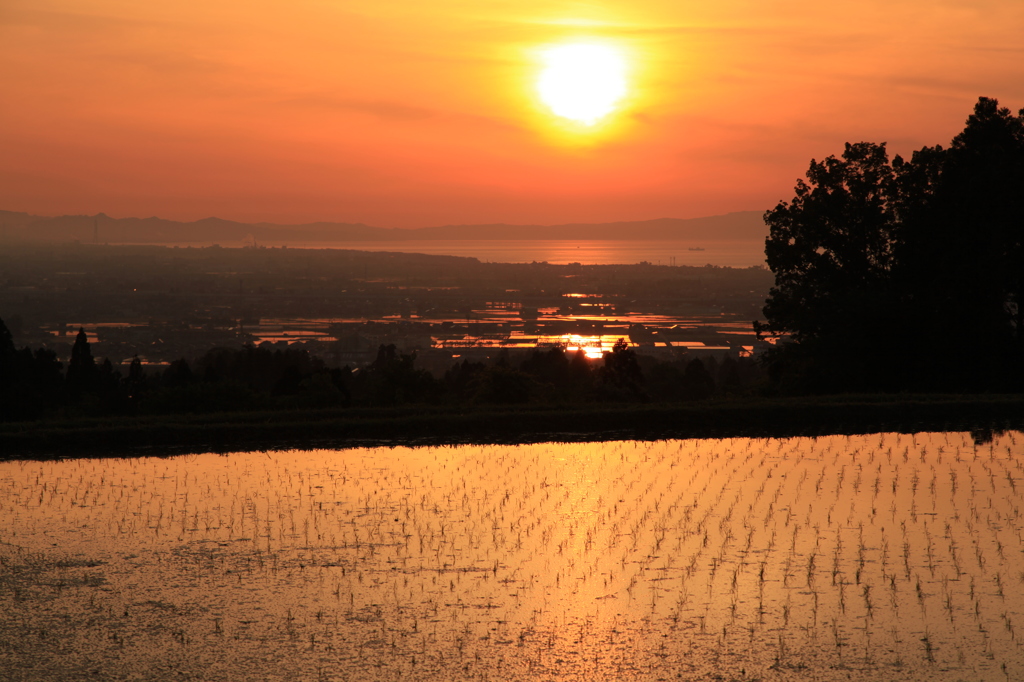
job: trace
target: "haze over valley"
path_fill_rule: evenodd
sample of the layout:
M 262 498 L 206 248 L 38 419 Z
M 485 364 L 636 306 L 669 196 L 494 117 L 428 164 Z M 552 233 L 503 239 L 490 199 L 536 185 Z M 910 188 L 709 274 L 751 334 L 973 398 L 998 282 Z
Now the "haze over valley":
M 103 244 L 179 244 L 237 246 L 245 245 L 334 246 L 360 242 L 380 242 L 476 240 L 540 241 L 557 240 L 592 241 L 676 241 L 697 245 L 713 241 L 740 242 L 762 250 L 767 231 L 761 211 L 747 211 L 700 218 L 682 219 L 668 218 L 619 222 L 542 225 L 489 224 L 485 225 L 446 225 L 413 229 L 381 228 L 358 223 L 320 222 L 291 225 L 239 222 L 211 217 L 189 223 L 158 218 L 114 218 L 105 214 L 46 217 L 11 211 L 0 211 L 0 242 L 72 242 Z

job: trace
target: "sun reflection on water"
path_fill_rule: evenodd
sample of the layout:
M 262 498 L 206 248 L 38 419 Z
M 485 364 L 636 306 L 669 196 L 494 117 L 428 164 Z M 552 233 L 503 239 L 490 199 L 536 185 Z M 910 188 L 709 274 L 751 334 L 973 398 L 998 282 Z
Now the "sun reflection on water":
M 29 679 L 75 679 L 83 661 L 105 678 L 129 670 L 159 678 L 164 670 L 209 679 L 617 680 L 694 678 L 832 680 L 923 679 L 1020 679 L 1024 674 L 1015 627 L 1024 609 L 1024 594 L 1015 589 L 1024 534 L 1024 436 L 1013 431 L 979 445 L 966 433 L 709 440 L 259 452 L 184 457 L 0 463 L 0 655 Z

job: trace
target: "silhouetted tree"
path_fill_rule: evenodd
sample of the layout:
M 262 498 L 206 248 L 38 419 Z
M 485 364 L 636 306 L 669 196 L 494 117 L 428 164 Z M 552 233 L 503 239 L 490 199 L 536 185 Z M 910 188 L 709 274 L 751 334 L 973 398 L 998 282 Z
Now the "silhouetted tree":
M 470 362 L 467 358 L 454 365 L 446 371 L 443 380 L 443 385 L 446 391 L 457 400 L 467 400 L 471 399 L 475 390 L 477 375 L 485 371 L 486 367 L 482 362 Z
M 497 362 L 475 376 L 473 385 L 475 401 L 484 403 L 507 404 L 520 404 L 529 402 L 532 396 L 537 393 L 537 383 L 530 375 L 511 367 L 506 363 Z
M 13 315 L 6 320 L 6 325 L 12 338 L 18 338 L 22 333 L 24 321 L 20 315 Z
M 674 362 L 655 363 L 645 372 L 646 376 L 645 388 L 653 401 L 678 401 L 684 397 L 684 371 Z
M 578 348 L 570 360 L 569 365 L 568 377 L 570 389 L 573 395 L 581 398 L 588 395 L 592 387 L 594 379 L 594 372 L 586 353 L 582 348 Z
M 555 346 L 545 351 L 538 348 L 533 350 L 520 367 L 522 371 L 534 377 L 537 381 L 557 386 L 563 386 L 568 382 L 570 361 L 566 356 L 565 350 L 560 346 Z
M 350 397 L 345 376 L 352 371 L 347 367 L 343 369 L 325 369 L 316 371 L 302 379 L 294 393 L 292 403 L 297 407 L 313 407 L 348 406 Z
M 161 376 L 163 386 L 174 387 L 192 383 L 194 379 L 193 373 L 187 361 L 183 357 L 170 363 Z
M 281 376 L 274 385 L 271 390 L 271 396 L 294 395 L 298 393 L 304 377 L 295 365 L 288 365 L 284 370 Z
M 991 388 L 1019 383 L 1024 359 L 1024 311 L 1018 305 L 1024 290 L 1024 110 L 1016 117 L 993 100 L 981 97 L 966 127 L 947 151 L 937 146 L 916 151 L 909 162 L 897 156 L 890 162 L 884 144 L 847 144 L 841 157 L 811 162 L 806 181 L 798 180 L 795 198 L 764 214 L 770 230 L 765 253 L 776 280 L 763 309 L 767 323 L 754 325 L 759 335 L 780 335 L 790 340 L 768 355 L 775 384 L 808 391 L 872 388 L 945 387 Z M 973 347 L 986 357 L 982 368 L 965 373 L 957 357 Z
M 62 363 L 58 359 L 56 352 L 51 349 L 39 348 L 32 352 L 28 347 L 21 349 L 20 354 L 23 359 L 22 365 L 28 368 L 27 377 L 24 382 L 27 388 L 22 397 L 28 406 L 32 417 L 36 417 L 45 410 L 54 408 L 62 404 L 66 398 L 66 386 Z
M 732 358 L 726 358 L 718 368 L 716 386 L 719 392 L 726 394 L 731 394 L 739 392 L 742 388 L 743 382 L 739 370 L 739 363 Z
M 2 319 L 0 319 L 0 419 L 6 420 L 15 418 L 15 413 L 19 411 L 17 406 L 19 385 L 21 381 L 21 363 L 13 339 L 12 335 Z
M 196 361 L 196 369 L 206 382 L 223 381 L 233 381 L 263 392 L 296 391 L 303 378 L 324 369 L 323 361 L 314 358 L 304 349 L 273 349 L 246 345 L 242 349 L 224 348 L 213 348 Z
M 4 322 L 0 317 L 0 362 L 4 362 L 13 356 L 16 351 L 12 333 Z
M 128 380 L 132 385 L 140 384 L 144 379 L 144 372 L 141 360 L 138 355 L 134 355 L 129 367 L 129 373 Z
M 16 349 L 13 335 L 1 319 L 0 322 L 0 421 L 36 419 L 46 410 L 59 407 L 65 400 L 65 381 L 61 364 L 52 350 L 38 349 L 34 352 L 29 348 Z
M 582 350 L 578 350 L 570 357 L 562 346 L 556 346 L 547 350 L 537 349 L 533 350 L 520 367 L 521 371 L 530 376 L 538 385 L 539 391 L 536 395 L 544 399 L 563 401 L 575 401 L 584 399 L 589 391 L 590 364 Z
M 36 419 L 48 411 L 60 409 L 67 400 L 67 385 L 62 366 L 53 350 L 41 348 L 33 352 L 29 347 L 17 349 L 14 342 L 14 336 L 2 320 L 0 320 L 0 421 Z
M 126 399 L 131 410 L 136 410 L 146 390 L 146 379 L 141 360 L 138 355 L 134 355 L 129 367 L 128 375 L 124 383 L 124 388 L 126 395 Z
M 88 338 L 83 328 L 80 328 L 73 346 L 67 374 L 67 383 L 72 396 L 76 398 L 87 392 L 95 390 L 98 377 L 98 370 L 92 354 Z
M 644 378 L 635 352 L 624 339 L 619 339 L 614 345 L 612 351 L 603 353 L 604 363 L 600 373 L 601 389 L 600 400 L 632 400 L 645 399 L 646 395 L 642 386 Z
M 366 371 L 360 372 L 355 383 L 359 390 L 356 394 L 366 398 L 371 404 L 390 405 L 419 402 L 435 397 L 438 392 L 437 383 L 429 372 L 415 367 L 415 354 L 401 354 L 393 344 L 380 344 L 377 357 Z
M 711 397 L 715 391 L 715 383 L 711 374 L 705 367 L 703 362 L 699 359 L 693 359 L 687 365 L 683 374 L 683 398 L 687 400 L 699 400 Z
M 914 154 L 916 202 L 906 210 L 904 252 L 899 255 L 904 268 L 904 287 L 913 310 L 912 324 L 922 338 L 942 342 L 922 344 L 912 359 L 917 374 L 942 378 L 943 384 L 975 389 L 1019 385 L 1024 354 L 1024 164 L 1024 109 L 1016 116 L 993 99 L 980 98 L 963 131 L 955 137 L 948 149 L 930 148 Z M 961 349 L 979 349 L 978 360 L 972 368 L 953 360 Z
M 851 308 L 858 307 L 862 299 L 884 285 L 892 268 L 896 225 L 894 210 L 895 174 L 883 144 L 860 143 L 855 145 L 847 144 L 841 159 L 831 156 L 821 162 L 812 161 L 805 180 L 798 180 L 795 198 L 789 203 L 783 202 L 764 216 L 771 232 L 766 244 L 766 257 L 777 279 L 765 306 L 767 324 L 758 327 L 764 331 L 788 333 L 798 342 L 832 333 L 848 325 Z

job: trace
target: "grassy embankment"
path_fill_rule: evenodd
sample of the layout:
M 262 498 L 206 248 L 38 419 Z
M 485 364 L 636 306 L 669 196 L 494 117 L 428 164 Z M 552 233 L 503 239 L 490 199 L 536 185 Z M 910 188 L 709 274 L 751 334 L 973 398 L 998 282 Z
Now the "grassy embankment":
M 1024 395 L 847 395 L 825 397 L 736 399 L 677 404 L 484 407 L 467 408 L 412 406 L 384 409 L 330 409 L 303 411 L 273 411 L 87 419 L 0 424 L 0 459 L 99 456 L 159 455 L 190 452 L 299 448 L 334 448 L 376 445 L 480 443 L 717 437 L 781 437 L 835 433 L 906 432 L 1024 428 Z

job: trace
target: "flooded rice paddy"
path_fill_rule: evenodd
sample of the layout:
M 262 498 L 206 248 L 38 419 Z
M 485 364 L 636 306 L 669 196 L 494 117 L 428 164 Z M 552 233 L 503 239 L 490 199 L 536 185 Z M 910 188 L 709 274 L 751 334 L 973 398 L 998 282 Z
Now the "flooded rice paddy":
M 1009 432 L 981 445 L 964 433 L 825 437 L 264 452 L 155 458 L 0 463 L 0 677 L 7 680 L 151 679 L 250 680 L 1024 680 L 1023 434 Z

